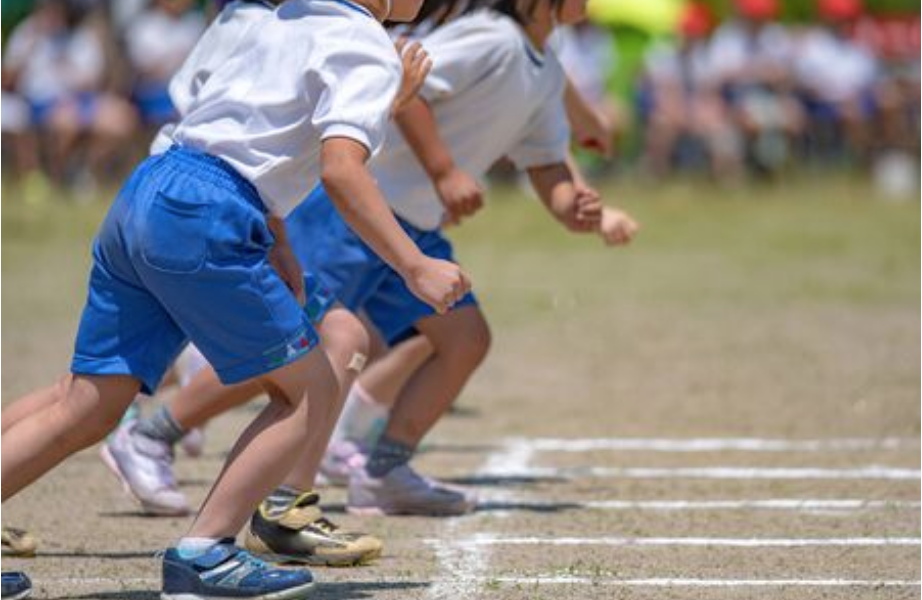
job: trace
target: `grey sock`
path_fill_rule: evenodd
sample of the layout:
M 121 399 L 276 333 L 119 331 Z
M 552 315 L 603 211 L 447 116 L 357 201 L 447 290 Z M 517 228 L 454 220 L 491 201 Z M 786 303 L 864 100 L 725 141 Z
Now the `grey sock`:
M 264 501 L 264 513 L 267 518 L 279 518 L 301 494 L 302 492 L 294 488 L 283 485 L 275 489 Z
M 153 414 L 148 417 L 140 419 L 136 428 L 137 432 L 147 437 L 165 442 L 171 445 L 175 445 L 186 433 L 174 420 L 166 406 L 160 406 Z
M 415 452 L 415 448 L 398 441 L 394 440 L 383 434 L 377 442 L 366 464 L 366 469 L 369 475 L 376 478 L 382 477 L 395 468 L 409 462 Z

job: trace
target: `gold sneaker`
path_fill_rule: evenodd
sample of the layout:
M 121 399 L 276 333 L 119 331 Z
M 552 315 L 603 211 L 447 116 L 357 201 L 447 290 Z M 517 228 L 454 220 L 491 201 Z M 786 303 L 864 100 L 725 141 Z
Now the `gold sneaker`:
M 300 495 L 279 517 L 269 517 L 267 504 L 263 502 L 252 517 L 245 534 L 244 545 L 249 551 L 266 559 L 278 562 L 290 562 L 310 565 L 339 567 L 365 564 L 379 557 L 384 545 L 377 537 L 362 533 L 343 531 L 324 516 L 319 506 L 319 495 L 313 492 Z
M 32 534 L 26 531 L 14 528 L 2 527 L 2 556 L 31 557 L 35 556 L 37 545 L 37 541 Z

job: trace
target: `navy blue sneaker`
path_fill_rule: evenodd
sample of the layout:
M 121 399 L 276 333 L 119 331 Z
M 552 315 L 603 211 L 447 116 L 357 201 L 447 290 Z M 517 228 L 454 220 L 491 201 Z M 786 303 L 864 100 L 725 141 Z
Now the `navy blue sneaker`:
M 233 537 L 222 541 L 200 556 L 189 559 L 182 558 L 176 548 L 167 549 L 163 557 L 163 583 L 162 600 L 205 600 L 233 598 L 245 598 L 253 600 L 294 600 L 306 597 L 314 585 L 314 578 L 308 569 L 280 569 L 256 558 L 234 544 Z
M 30 580 L 26 574 L 21 572 L 2 572 L 2 592 L 0 595 L 4 600 L 18 600 L 30 597 L 32 590 L 32 585 Z

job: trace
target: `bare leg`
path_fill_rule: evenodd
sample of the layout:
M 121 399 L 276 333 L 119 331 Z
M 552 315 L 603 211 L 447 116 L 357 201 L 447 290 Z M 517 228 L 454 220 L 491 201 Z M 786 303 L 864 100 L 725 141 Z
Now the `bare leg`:
M 368 335 L 363 325 L 353 314 L 344 308 L 334 308 L 325 316 L 318 329 L 333 371 L 340 387 L 340 394 L 329 404 L 311 403 L 311 427 L 294 467 L 285 480 L 285 485 L 305 492 L 313 488 L 320 463 L 342 409 L 345 395 L 361 368 L 355 361 L 356 355 L 366 355 L 368 347 Z
M 291 470 L 299 454 L 298 450 L 313 427 L 308 427 L 309 406 L 330 404 L 339 394 L 334 374 L 324 352 L 315 350 L 294 363 L 285 366 L 261 378 L 260 381 L 272 401 L 244 432 L 235 445 L 189 532 L 189 536 L 214 538 L 235 536 L 247 521 L 256 507 L 284 478 Z
M 208 366 L 198 373 L 189 384 L 178 391 L 171 399 L 168 406 L 170 414 L 178 425 L 185 431 L 204 425 L 211 419 L 251 400 L 264 391 L 258 381 L 254 380 L 228 386 L 222 385 L 212 367 Z
M 397 345 L 374 361 L 359 378 L 360 384 L 377 403 L 391 408 L 412 375 L 433 355 L 433 347 L 426 335 L 417 335 Z
M 474 371 L 485 357 L 490 345 L 490 335 L 488 326 L 480 310 L 475 306 L 464 306 L 447 314 L 429 317 L 418 322 L 417 327 L 429 340 L 434 349 L 434 355 L 414 373 L 398 397 L 391 414 L 385 433 L 390 439 L 415 447 L 453 403 Z
M 5 501 L 49 471 L 67 457 L 99 441 L 114 428 L 140 388 L 138 380 L 128 376 L 94 376 L 68 375 L 56 386 L 45 391 L 55 398 L 42 409 L 24 418 L 4 432 L 2 440 L 2 497 Z M 25 401 L 34 401 L 35 394 L 25 397 Z
M 17 423 L 23 419 L 48 407 L 59 399 L 59 385 L 54 385 L 49 387 L 34 391 L 14 402 L 2 411 L 2 419 L 0 419 L 0 429 L 4 434 Z

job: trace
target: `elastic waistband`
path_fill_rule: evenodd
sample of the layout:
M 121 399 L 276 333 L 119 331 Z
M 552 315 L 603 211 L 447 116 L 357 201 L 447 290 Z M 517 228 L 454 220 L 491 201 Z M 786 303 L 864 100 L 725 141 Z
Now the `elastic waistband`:
M 229 164 L 221 158 L 201 151 L 176 144 L 173 144 L 165 154 L 170 160 L 184 163 L 206 173 L 215 180 L 229 184 L 235 191 L 255 208 L 264 214 L 269 212 L 261 198 L 258 191 L 254 185 L 240 174 Z

